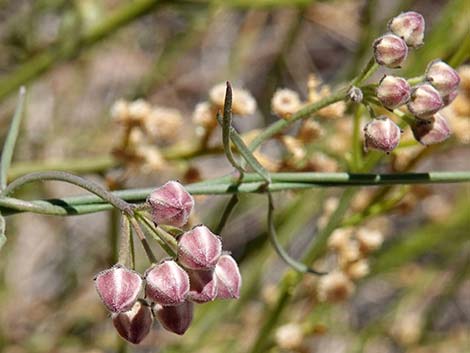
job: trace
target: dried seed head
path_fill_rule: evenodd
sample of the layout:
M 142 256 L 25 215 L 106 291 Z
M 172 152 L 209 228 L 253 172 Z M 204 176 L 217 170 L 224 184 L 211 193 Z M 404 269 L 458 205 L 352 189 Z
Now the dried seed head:
M 304 333 L 302 328 L 300 324 L 294 323 L 290 323 L 279 327 L 275 333 L 275 339 L 277 344 L 281 349 L 289 351 L 297 351 L 301 346 L 304 339 Z
M 407 105 L 410 112 L 415 116 L 420 119 L 427 119 L 431 117 L 445 105 L 438 91 L 434 87 L 429 84 L 425 83 L 414 87 L 412 91 L 410 100 Z
M 187 330 L 192 322 L 193 316 L 193 312 L 194 308 L 193 303 L 187 301 L 179 305 L 173 306 L 166 306 L 156 305 L 155 310 L 155 314 L 158 319 L 163 327 L 167 330 L 171 332 L 175 333 L 179 335 L 183 335 Z
M 396 68 L 400 67 L 405 60 L 407 56 L 408 52 L 408 48 L 404 40 L 397 36 L 393 34 L 386 34 L 381 37 L 375 40 L 373 44 L 374 52 L 374 56 L 377 63 L 384 66 L 391 68 Z
M 245 90 L 237 88 L 232 88 L 232 113 L 239 115 L 251 115 L 255 113 L 257 106 L 257 104 L 251 93 Z M 224 105 L 226 89 L 226 83 L 220 83 L 213 87 L 209 92 L 209 96 L 211 103 L 217 107 L 217 108 L 222 109 Z
M 271 101 L 271 108 L 274 113 L 284 119 L 288 119 L 295 113 L 299 110 L 301 106 L 301 102 L 298 93 L 292 90 L 288 89 L 278 89 L 274 94 Z
M 331 235 L 328 239 L 328 248 L 335 251 L 340 251 L 344 248 L 347 247 L 351 239 L 353 228 L 349 227 L 347 228 L 338 228 L 333 231 Z
M 188 269 L 200 270 L 213 269 L 215 266 L 221 254 L 222 246 L 219 237 L 214 234 L 204 225 L 200 225 L 185 233 L 179 238 L 178 245 L 178 262 Z
M 335 271 L 321 277 L 318 282 L 317 294 L 320 301 L 336 302 L 344 300 L 348 298 L 353 292 L 355 287 L 353 283 L 343 272 L 339 271 Z
M 219 259 L 215 268 L 215 275 L 217 278 L 217 298 L 224 299 L 238 299 L 240 295 L 240 289 L 242 281 L 241 275 L 239 270 L 238 265 L 234 259 L 230 255 L 224 254 Z
M 136 301 L 141 291 L 143 281 L 140 275 L 136 272 L 128 269 L 120 265 L 116 265 L 111 268 L 100 272 L 95 278 L 95 286 L 98 293 L 106 307 L 113 313 L 118 313 L 130 310 Z
M 150 206 L 153 220 L 156 224 L 163 224 L 178 227 L 184 226 L 188 221 L 188 219 L 194 205 L 194 200 L 192 197 L 180 183 L 176 181 L 170 181 L 151 192 L 147 200 Z
M 397 146 L 400 140 L 401 132 L 400 128 L 395 124 L 392 120 L 385 116 L 380 116 L 367 123 L 364 129 L 364 144 L 366 152 L 370 148 L 382 151 L 389 153 Z
M 321 137 L 325 134 L 325 130 L 322 127 L 318 122 L 312 119 L 304 119 L 301 125 L 297 136 L 303 143 L 308 144 Z
M 411 47 L 417 47 L 422 45 L 423 43 L 425 27 L 425 23 L 424 19 L 422 15 L 413 11 L 408 12 L 404 12 L 390 20 L 388 26 L 390 31 L 391 31 L 398 36 L 404 39 L 407 45 Z
M 412 127 L 413 135 L 417 141 L 424 145 L 428 145 L 440 143 L 448 139 L 451 135 L 451 131 L 448 123 L 444 116 L 441 113 L 437 113 L 427 121 L 417 120 Z
M 138 144 L 135 148 L 135 157 L 137 157 L 141 163 L 140 166 L 142 172 L 147 174 L 163 170 L 167 164 L 166 161 L 158 147 L 154 145 L 144 144 Z
M 359 260 L 348 264 L 344 270 L 347 276 L 354 280 L 357 280 L 364 277 L 368 275 L 370 271 L 369 262 L 365 259 L 361 259 Z
M 129 104 L 128 107 L 128 111 L 129 117 L 132 121 L 137 122 L 143 122 L 146 118 L 151 112 L 152 109 L 149 103 L 142 99 L 137 99 Z
M 212 301 L 217 298 L 218 289 L 218 285 L 217 278 L 215 275 L 214 270 L 188 270 L 188 274 L 190 279 L 190 290 L 188 294 L 188 300 L 198 303 L 203 303 Z
M 147 270 L 145 275 L 146 283 L 145 293 L 148 298 L 154 302 L 163 305 L 177 305 L 184 302 L 189 291 L 190 286 L 188 274 L 173 260 L 166 260 L 159 264 L 153 266 Z
M 394 109 L 408 102 L 411 92 L 411 88 L 408 82 L 403 78 L 389 75 L 385 75 L 382 79 L 377 87 L 376 91 L 377 97 L 384 107 L 390 109 Z
M 197 125 L 201 126 L 205 128 L 213 128 L 218 125 L 215 116 L 212 106 L 209 102 L 201 102 L 196 105 L 192 117 L 192 121 Z
M 362 227 L 356 231 L 355 236 L 359 244 L 360 249 L 362 253 L 367 254 L 377 249 L 382 245 L 384 237 L 382 233 L 378 230 Z
M 112 106 L 111 109 L 111 115 L 112 119 L 119 123 L 123 123 L 127 121 L 129 117 L 129 103 L 122 99 L 118 99 L 120 100 L 115 101 Z
M 153 324 L 153 318 L 151 309 L 147 303 L 143 300 L 138 300 L 133 306 L 131 310 L 117 314 L 113 314 L 112 318 L 113 324 L 121 337 L 134 344 L 139 344 L 148 334 Z
M 443 97 L 457 90 L 460 82 L 460 78 L 458 73 L 450 66 L 441 60 L 433 60 L 428 66 L 425 73 L 426 80 L 430 82 L 440 93 Z
M 177 109 L 162 107 L 156 107 L 145 117 L 144 124 L 145 130 L 150 137 L 162 142 L 168 143 L 175 139 L 180 131 L 183 124 L 183 119 L 181 113 Z

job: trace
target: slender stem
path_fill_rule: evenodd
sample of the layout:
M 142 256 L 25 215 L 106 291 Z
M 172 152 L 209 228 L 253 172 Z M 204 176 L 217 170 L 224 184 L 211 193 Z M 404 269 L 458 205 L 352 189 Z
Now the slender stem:
M 135 217 L 129 216 L 128 217 L 130 222 L 140 241 L 149 260 L 151 264 L 157 263 L 157 259 L 153 253 L 149 244 L 140 226 Z
M 361 146 L 362 144 L 360 138 L 360 128 L 362 113 L 362 105 L 356 105 L 356 110 L 354 115 L 353 124 L 352 147 L 352 168 L 351 168 L 354 172 L 358 172 L 362 167 L 362 159 Z
M 119 251 L 118 259 L 118 263 L 119 263 L 125 266 L 132 266 L 131 262 L 131 252 L 132 234 L 130 222 L 128 217 L 123 216 L 121 219 L 121 235 Z
M 239 199 L 238 194 L 233 194 L 230 198 L 226 206 L 225 207 L 220 220 L 218 224 L 214 229 L 215 233 L 220 235 L 227 222 L 232 212 L 239 201 Z
M 368 79 L 379 67 L 379 66 L 376 62 L 374 57 L 371 57 L 366 65 L 363 69 L 358 76 L 351 81 L 350 86 L 358 86 L 360 85 Z
M 415 77 L 414 77 L 407 80 L 408 83 L 412 86 L 413 86 L 422 82 L 425 80 L 425 76 L 423 75 Z
M 136 216 L 144 225 L 144 226 L 152 236 L 169 256 L 176 257 L 176 253 L 174 249 L 176 250 L 177 244 L 174 238 L 169 234 L 165 232 L 160 228 L 153 225 L 151 221 L 141 214 L 136 212 Z

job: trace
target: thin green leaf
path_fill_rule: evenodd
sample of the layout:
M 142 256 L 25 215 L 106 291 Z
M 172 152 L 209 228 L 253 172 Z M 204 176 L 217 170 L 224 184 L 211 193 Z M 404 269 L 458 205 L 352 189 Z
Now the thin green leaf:
M 18 101 L 16 109 L 4 144 L 1 157 L 0 168 L 0 189 L 2 190 L 6 188 L 7 182 L 7 176 L 8 170 L 10 166 L 13 154 L 14 149 L 18 135 L 21 122 L 23 116 L 26 91 L 24 87 L 21 87 L 19 91 Z
M 5 233 L 5 229 L 6 229 L 5 225 L 5 221 L 4 217 L 0 214 L 0 251 L 6 242 L 7 240 Z

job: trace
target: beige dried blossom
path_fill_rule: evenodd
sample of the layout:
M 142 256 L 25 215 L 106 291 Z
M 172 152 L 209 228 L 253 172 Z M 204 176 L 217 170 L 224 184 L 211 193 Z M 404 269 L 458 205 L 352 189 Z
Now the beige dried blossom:
M 146 144 L 146 137 L 144 133 L 141 129 L 137 127 L 133 127 L 130 131 L 129 133 L 128 140 L 128 147 L 132 149 L 133 148 L 137 148 L 137 146 Z
M 110 111 L 112 119 L 119 123 L 123 123 L 127 121 L 129 118 L 129 103 L 122 99 L 118 99 L 120 100 L 115 101 L 111 107 Z
M 150 104 L 146 101 L 142 99 L 138 99 L 134 101 L 130 103 L 129 102 L 128 109 L 129 119 L 134 122 L 143 122 L 146 118 L 151 112 L 152 108 Z
M 201 102 L 196 105 L 192 116 L 192 120 L 194 124 L 201 126 L 205 128 L 214 128 L 217 124 L 216 115 L 216 111 L 214 111 L 213 106 L 208 102 Z
M 278 328 L 275 333 L 275 339 L 276 343 L 281 349 L 288 350 L 295 350 L 301 347 L 302 343 L 304 339 L 304 333 L 302 328 L 300 324 L 294 323 L 290 323 L 283 325 Z
M 317 75 L 316 75 L 312 73 L 308 76 L 307 84 L 308 94 L 308 101 L 310 102 L 314 102 L 319 100 L 320 98 L 318 92 L 319 88 L 322 84 L 321 78 L 320 80 Z
M 341 301 L 346 299 L 354 292 L 355 286 L 353 282 L 349 278 L 349 277 L 342 272 L 337 270 L 321 277 L 318 282 L 317 293 L 318 299 L 323 302 L 327 301 L 330 302 L 336 302 Z
M 238 88 L 232 88 L 232 112 L 235 114 L 244 116 L 245 115 L 251 115 L 255 113 L 257 106 L 256 100 L 254 98 L 251 93 L 246 90 Z M 209 93 L 210 102 L 218 108 L 222 109 L 224 105 L 226 88 L 226 83 L 220 83 L 210 89 Z
M 316 121 L 312 119 L 304 119 L 302 123 L 298 132 L 297 136 L 302 142 L 306 144 L 311 143 L 325 135 L 325 131 L 320 124 Z
M 274 113 L 284 119 L 288 119 L 301 108 L 301 101 L 298 93 L 292 90 L 288 89 L 278 89 L 274 94 L 271 101 L 271 108 Z
M 160 151 L 156 146 L 150 145 L 142 145 L 137 147 L 136 151 L 136 155 L 144 161 L 141 165 L 141 169 L 143 173 L 148 174 L 153 172 L 157 172 L 162 170 L 167 166 L 166 161 Z
M 304 146 L 300 140 L 292 136 L 288 135 L 282 135 L 281 140 L 285 147 L 288 152 L 289 152 L 290 156 L 289 160 L 290 164 L 294 164 L 298 163 L 304 159 L 306 155 L 306 151 L 304 147 Z
M 360 244 L 355 239 L 351 239 L 344 245 L 346 246 L 341 247 L 338 252 L 338 260 L 339 264 L 343 267 L 350 263 L 355 262 L 362 258 L 362 254 L 360 248 Z
M 167 142 L 174 140 L 180 131 L 183 125 L 183 119 L 181 113 L 177 109 L 162 107 L 154 107 L 150 113 L 144 118 L 144 127 L 146 132 L 154 139 L 158 141 Z
M 377 249 L 382 245 L 384 238 L 383 233 L 376 229 L 372 229 L 367 227 L 361 227 L 356 230 L 355 234 L 355 238 L 357 239 L 359 246 L 360 251 L 365 254 L 367 254 Z
M 316 152 L 311 155 L 308 161 L 308 167 L 307 165 L 308 170 L 319 172 L 335 172 L 339 170 L 339 165 L 337 161 L 333 158 L 329 156 L 322 152 Z
M 308 80 L 307 84 L 308 90 L 308 104 L 314 103 L 318 101 L 331 95 L 331 88 L 327 85 L 322 85 L 321 81 L 316 75 L 310 74 Z M 346 108 L 346 104 L 343 100 L 338 102 L 330 105 L 316 112 L 315 114 L 323 118 L 328 119 L 332 119 L 344 116 Z
M 330 250 L 339 251 L 343 248 L 348 246 L 349 243 L 351 239 L 354 230 L 355 229 L 351 227 L 348 227 L 344 228 L 338 228 L 333 231 L 328 240 L 328 247 Z
M 358 259 L 360 260 L 350 263 L 346 264 L 345 268 L 343 269 L 344 271 L 351 279 L 356 280 L 360 279 L 366 276 L 370 273 L 370 269 L 369 262 L 365 259 Z

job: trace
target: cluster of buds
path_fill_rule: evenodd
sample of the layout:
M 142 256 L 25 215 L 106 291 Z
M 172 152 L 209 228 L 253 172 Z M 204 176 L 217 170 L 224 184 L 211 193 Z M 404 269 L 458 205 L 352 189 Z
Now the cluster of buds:
M 428 65 L 424 77 L 424 81 L 413 87 L 405 78 L 386 74 L 378 84 L 376 90 L 376 97 L 385 108 L 392 110 L 400 107 L 406 104 L 408 110 L 414 117 L 411 127 L 415 139 L 424 145 L 440 143 L 447 139 L 451 134 L 448 122 L 439 111 L 453 101 L 457 95 L 460 78 L 456 71 L 443 61 L 435 60 Z M 412 11 L 400 14 L 390 21 L 388 27 L 390 32 L 377 39 L 374 43 L 374 56 L 377 63 L 390 68 L 398 68 L 403 64 L 408 54 L 408 48 L 415 48 L 423 44 L 425 24 L 423 17 L 418 13 Z M 401 136 L 399 127 L 391 120 L 384 115 L 368 123 L 364 129 L 365 147 L 375 149 L 389 153 L 398 145 Z
M 113 324 L 120 335 L 129 342 L 139 344 L 149 333 L 155 318 L 167 330 L 180 335 L 185 333 L 192 321 L 194 303 L 204 303 L 219 299 L 237 299 L 240 293 L 241 277 L 236 261 L 227 253 L 223 252 L 220 238 L 203 225 L 198 225 L 190 230 L 182 233 L 177 240 L 177 257 L 165 259 L 147 269 L 143 276 L 138 273 L 119 264 L 99 273 L 95 278 L 95 285 L 98 293 L 107 309 L 112 313 Z M 173 227 L 182 227 L 186 224 L 194 205 L 194 200 L 181 184 L 175 181 L 171 181 L 150 193 L 148 200 L 153 220 L 156 225 L 169 225 Z

